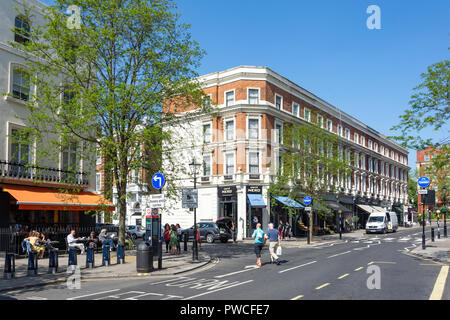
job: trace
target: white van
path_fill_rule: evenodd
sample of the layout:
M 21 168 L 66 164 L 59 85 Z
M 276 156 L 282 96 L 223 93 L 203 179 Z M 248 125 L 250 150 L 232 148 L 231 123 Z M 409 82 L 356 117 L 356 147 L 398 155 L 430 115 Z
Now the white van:
M 395 212 L 374 212 L 370 214 L 370 215 L 368 220 L 366 224 L 366 233 L 376 232 L 380 232 L 384 233 L 389 232 L 395 232 L 398 228 L 398 221 L 397 216 Z

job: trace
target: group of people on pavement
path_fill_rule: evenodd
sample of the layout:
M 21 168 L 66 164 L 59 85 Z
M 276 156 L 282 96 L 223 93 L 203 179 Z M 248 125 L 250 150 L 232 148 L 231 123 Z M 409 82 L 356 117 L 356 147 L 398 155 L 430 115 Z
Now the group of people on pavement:
M 281 228 L 275 229 L 273 223 L 268 223 L 268 230 L 265 234 L 261 227 L 261 223 L 257 223 L 256 228 L 252 236 L 254 240 L 254 244 L 255 252 L 257 259 L 256 264 L 259 269 L 262 265 L 261 260 L 261 252 L 264 246 L 268 240 L 269 244 L 270 263 L 275 263 L 280 266 L 280 261 L 278 256 L 277 251 L 281 251 L 281 240 L 283 237 L 283 232 L 286 232 L 285 225 L 282 230 Z M 281 226 L 281 220 L 280 223 Z
M 166 245 L 166 253 L 168 253 L 175 254 L 179 254 L 181 253 L 181 249 L 180 245 L 182 240 L 182 237 L 181 228 L 179 224 L 173 225 L 175 224 L 169 225 L 167 222 L 164 227 L 162 236 L 164 241 Z M 199 233 L 197 231 L 198 238 L 196 239 L 199 239 Z
M 87 247 L 97 247 L 103 245 L 108 245 L 111 252 L 115 246 L 113 239 L 107 235 L 107 230 L 103 228 L 97 237 L 95 232 L 91 232 L 89 236 L 85 239 Z M 76 230 L 71 230 L 70 234 L 67 237 L 67 244 L 69 248 L 78 248 L 81 252 L 81 254 L 84 254 L 86 249 L 84 244 L 77 241 L 82 240 L 82 237 L 75 237 L 76 233 Z
M 285 240 L 286 237 L 288 237 L 290 241 L 292 234 L 292 226 L 288 223 L 290 222 L 283 223 L 282 220 L 280 220 L 278 228 L 278 232 L 280 237 L 283 239 L 281 240 Z

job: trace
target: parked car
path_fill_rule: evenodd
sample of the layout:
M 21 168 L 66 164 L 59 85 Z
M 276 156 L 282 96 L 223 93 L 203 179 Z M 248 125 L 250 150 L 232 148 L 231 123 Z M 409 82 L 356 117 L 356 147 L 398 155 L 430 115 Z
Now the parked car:
M 134 240 L 138 238 L 144 238 L 145 236 L 145 228 L 141 226 L 133 225 L 129 225 L 128 224 L 127 229 L 131 234 L 132 239 Z
M 366 225 L 366 233 L 377 232 L 385 233 L 388 232 L 395 232 L 398 228 L 398 222 L 397 215 L 393 212 L 374 212 L 370 214 L 368 221 Z
M 209 243 L 213 243 L 215 240 L 219 240 L 225 244 L 231 237 L 231 233 L 224 228 L 219 228 L 217 224 L 212 222 L 200 222 L 196 224 L 199 227 L 200 237 L 201 240 L 205 240 Z M 181 230 L 183 237 L 187 235 L 187 240 L 193 239 L 193 234 L 194 228 L 193 226 L 190 228 Z

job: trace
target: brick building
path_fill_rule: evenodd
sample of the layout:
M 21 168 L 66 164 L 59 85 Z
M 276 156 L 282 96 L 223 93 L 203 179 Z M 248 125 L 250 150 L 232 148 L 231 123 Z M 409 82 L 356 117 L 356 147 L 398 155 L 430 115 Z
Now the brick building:
M 265 227 L 269 221 L 278 222 L 278 218 L 289 219 L 285 216 L 275 215 L 267 189 L 278 167 L 283 141 L 283 129 L 286 124 L 303 124 L 307 122 L 319 123 L 322 128 L 340 136 L 345 156 L 354 159 L 352 175 L 341 184 L 342 192 L 338 195 L 324 195 L 324 200 L 328 201 L 331 208 L 340 209 L 360 217 L 361 227 L 371 211 L 388 209 L 397 211 L 401 221 L 407 203 L 408 163 L 408 151 L 378 132 L 308 91 L 266 67 L 242 66 L 205 75 L 199 78 L 205 93 L 214 106 L 215 114 L 188 119 L 191 110 L 178 114 L 189 122 L 191 133 L 177 149 L 179 162 L 189 172 L 188 163 L 194 158 L 203 163 L 198 190 L 199 194 L 198 221 L 213 221 L 227 216 L 234 220 L 238 228 L 238 239 L 250 236 L 256 221 L 262 222 Z M 163 223 L 179 223 L 186 228 L 193 225 L 193 215 L 186 209 L 182 209 L 180 201 L 176 200 L 163 211 Z M 192 177 L 187 174 L 179 177 L 180 188 L 192 188 Z M 277 201 L 296 207 L 295 199 L 277 199 Z M 178 124 L 176 130 L 187 130 Z

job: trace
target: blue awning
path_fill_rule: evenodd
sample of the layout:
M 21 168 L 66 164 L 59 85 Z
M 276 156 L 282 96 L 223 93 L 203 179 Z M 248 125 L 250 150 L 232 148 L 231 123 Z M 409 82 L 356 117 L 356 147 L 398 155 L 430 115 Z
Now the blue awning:
M 248 199 L 251 207 L 261 208 L 266 207 L 266 203 L 265 203 L 263 198 L 262 198 L 261 194 L 247 194 Z
M 303 206 L 294 200 L 286 196 L 273 196 L 276 200 L 282 203 L 286 206 L 288 207 L 299 208 L 304 208 L 304 206 Z

